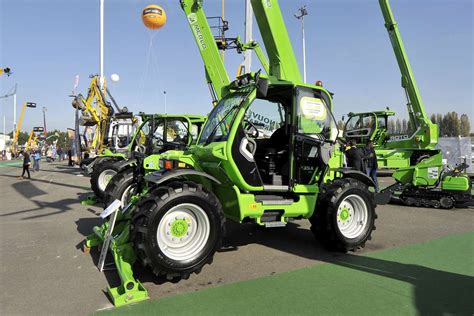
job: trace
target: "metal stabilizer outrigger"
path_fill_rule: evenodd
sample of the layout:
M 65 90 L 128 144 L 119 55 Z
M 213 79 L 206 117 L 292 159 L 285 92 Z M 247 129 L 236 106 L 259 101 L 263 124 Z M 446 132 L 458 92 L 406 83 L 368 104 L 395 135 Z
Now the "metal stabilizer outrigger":
M 104 271 L 105 258 L 109 249 L 113 256 L 116 269 L 121 280 L 120 286 L 116 287 L 108 287 L 107 292 L 114 305 L 117 307 L 142 301 L 149 298 L 146 288 L 134 277 L 132 268 L 137 258 L 136 257 L 130 237 L 130 222 L 131 212 L 126 211 L 132 207 L 132 202 L 121 210 L 120 204 L 111 214 L 109 209 L 113 209 L 114 202 L 100 215 L 104 218 L 109 215 L 109 220 L 105 221 L 102 225 L 93 227 L 93 234 L 86 237 L 84 244 L 84 251 L 88 252 L 90 248 L 102 245 L 102 249 L 99 261 L 98 267 L 101 272 Z

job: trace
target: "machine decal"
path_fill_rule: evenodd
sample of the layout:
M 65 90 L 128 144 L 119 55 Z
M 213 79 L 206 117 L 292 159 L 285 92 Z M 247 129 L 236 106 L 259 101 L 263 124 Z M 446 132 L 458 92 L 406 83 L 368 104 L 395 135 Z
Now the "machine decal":
M 302 97 L 300 103 L 300 108 L 304 117 L 307 119 L 316 120 L 323 120 L 326 118 L 327 114 L 326 108 L 322 100 L 318 98 L 304 97 Z
M 437 179 L 439 175 L 438 174 L 438 168 L 436 167 L 432 167 L 428 168 L 428 174 L 429 178 L 433 179 Z

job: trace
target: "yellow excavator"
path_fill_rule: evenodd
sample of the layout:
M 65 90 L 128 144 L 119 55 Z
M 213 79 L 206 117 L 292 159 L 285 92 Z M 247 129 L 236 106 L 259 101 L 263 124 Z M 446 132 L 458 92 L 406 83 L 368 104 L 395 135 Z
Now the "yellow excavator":
M 40 143 L 38 142 L 44 139 L 44 127 L 33 127 L 31 131 L 30 132 L 29 138 L 25 147 L 25 149 L 26 151 L 32 149 L 33 149 Z
M 15 132 L 15 134 L 11 145 L 11 149 L 14 156 L 17 156 L 18 152 L 18 140 L 21 127 L 23 119 L 25 114 L 26 108 L 36 108 L 36 103 L 32 102 L 25 102 L 22 108 L 22 109 L 18 122 Z
M 88 131 L 95 126 L 91 142 L 86 138 L 83 153 L 81 164 L 86 173 L 90 173 L 97 156 L 102 154 L 113 145 L 114 133 L 122 132 L 123 128 L 118 128 L 125 125 L 125 130 L 129 131 L 130 137 L 125 138 L 130 140 L 138 121 L 126 107 L 119 107 L 104 82 L 103 88 L 100 87 L 100 77 L 97 75 L 90 75 L 91 81 L 86 99 L 81 93 L 74 97 L 72 105 L 75 109 L 80 110 L 82 115 L 79 119 L 79 126 L 85 126 Z M 106 96 L 107 95 L 111 102 L 107 101 Z

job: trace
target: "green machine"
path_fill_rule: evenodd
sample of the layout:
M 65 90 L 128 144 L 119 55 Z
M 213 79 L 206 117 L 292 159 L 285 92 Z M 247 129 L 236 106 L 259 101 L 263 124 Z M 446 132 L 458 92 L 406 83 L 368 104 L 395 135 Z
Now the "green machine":
M 461 172 L 469 166 L 464 164 L 457 166 L 452 170 L 443 170 L 441 150 L 434 148 L 438 142 L 438 126 L 432 123 L 425 110 L 403 43 L 397 24 L 393 16 L 388 0 L 379 0 L 380 5 L 390 39 L 399 67 L 402 76 L 401 83 L 406 95 L 410 126 L 412 130 L 408 135 L 388 135 L 388 118 L 396 114 L 390 110 L 359 113 L 349 113 L 349 117 L 346 123 L 343 136 L 347 140 L 353 139 L 363 147 L 369 140 L 373 141 L 380 167 L 397 169 L 393 174 L 396 184 L 384 190 L 388 199 L 393 193 L 395 198 L 408 205 L 423 206 L 439 208 L 451 208 L 456 205 L 463 205 L 472 203 L 473 199 L 471 193 L 472 184 L 467 174 Z
M 103 202 L 106 207 L 116 199 L 120 200 L 124 206 L 129 202 L 133 195 L 137 195 L 146 194 L 147 190 L 144 186 L 143 177 L 149 172 L 159 170 L 159 165 L 160 153 L 174 149 L 182 149 L 194 144 L 206 120 L 206 116 L 192 115 L 165 115 L 159 114 L 148 117 L 140 127 L 141 138 L 133 141 L 131 151 L 131 155 L 129 159 L 119 162 L 114 163 L 107 168 L 114 171 L 115 173 L 108 183 L 104 192 Z
M 170 150 L 159 155 L 159 170 L 145 175 L 146 191 L 131 197 L 131 201 L 117 214 L 110 247 L 122 284 L 116 288 L 109 288 L 108 292 L 116 306 L 138 301 L 146 298 L 146 290 L 140 282 L 134 278 L 132 266 L 137 261 L 149 268 L 159 277 L 177 281 L 199 272 L 205 264 L 211 263 L 225 233 L 225 221 L 230 220 L 242 223 L 253 223 L 266 227 L 284 227 L 290 220 L 306 218 L 312 223 L 311 230 L 319 242 L 329 249 L 337 251 L 354 251 L 365 246 L 375 228 L 375 196 L 367 189 L 375 184 L 362 172 L 342 168 L 342 156 L 337 143 L 338 133 L 332 111 L 332 94 L 320 85 L 303 84 L 277 0 L 252 0 L 251 2 L 269 59 L 267 73 L 246 73 L 230 83 L 202 7 L 202 0 L 180 0 L 181 5 L 194 36 L 204 63 L 211 94 L 215 94 L 214 107 L 202 129 L 196 145 L 179 150 Z M 86 239 L 85 247 L 93 247 L 103 243 L 110 220 L 94 229 L 94 233 Z

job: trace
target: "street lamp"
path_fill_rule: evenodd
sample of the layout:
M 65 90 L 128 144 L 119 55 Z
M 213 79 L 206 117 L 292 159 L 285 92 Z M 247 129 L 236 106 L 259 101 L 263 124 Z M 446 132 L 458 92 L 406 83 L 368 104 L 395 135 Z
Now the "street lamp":
M 165 91 L 163 91 L 164 97 L 165 113 L 166 115 L 167 113 L 167 92 Z
M 44 136 L 47 137 L 46 119 L 45 112 L 46 114 L 47 109 L 48 108 L 44 107 L 42 109 L 43 114 L 44 126 Z
M 302 41 L 303 59 L 303 74 L 305 84 L 306 82 L 306 64 L 305 45 L 305 41 L 304 22 L 304 17 L 309 14 L 307 13 L 306 5 L 301 7 L 300 7 L 297 14 L 293 15 L 298 19 L 301 20 L 302 34 Z

